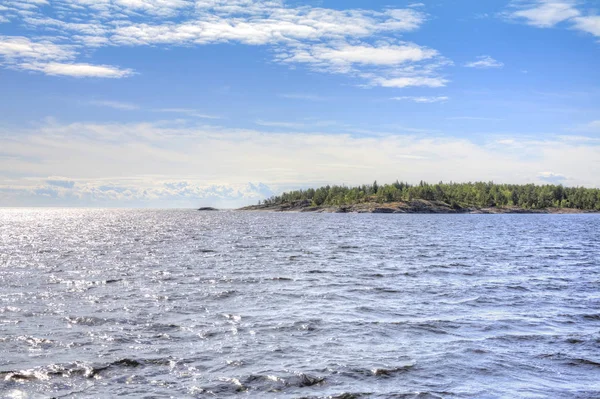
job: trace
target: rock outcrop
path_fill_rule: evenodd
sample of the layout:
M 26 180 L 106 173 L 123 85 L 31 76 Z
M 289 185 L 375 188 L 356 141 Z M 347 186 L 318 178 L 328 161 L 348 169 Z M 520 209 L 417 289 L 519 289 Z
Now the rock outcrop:
M 370 202 L 336 206 L 313 206 L 310 200 L 302 200 L 288 203 L 274 205 L 268 204 L 248 206 L 238 210 L 245 211 L 299 212 L 332 213 L 371 213 L 394 214 L 406 213 L 411 214 L 454 214 L 461 213 L 484 214 L 525 213 L 579 213 L 584 212 L 574 209 L 555 208 L 539 209 L 528 209 L 516 207 L 491 207 L 485 208 L 453 206 L 447 203 L 440 201 L 414 200 L 405 202 L 380 203 Z

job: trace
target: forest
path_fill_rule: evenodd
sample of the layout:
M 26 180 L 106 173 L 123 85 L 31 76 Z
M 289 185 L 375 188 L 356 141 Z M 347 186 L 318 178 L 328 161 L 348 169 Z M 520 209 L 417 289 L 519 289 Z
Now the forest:
M 274 196 L 258 203 L 265 205 L 279 205 L 293 203 L 299 201 L 311 201 L 312 206 L 336 206 L 372 202 L 382 203 L 401 202 L 406 202 L 419 199 L 431 201 L 442 201 L 453 207 L 518 207 L 526 209 L 569 208 L 584 210 L 600 210 L 600 189 L 577 187 L 565 187 L 561 185 L 509 184 L 496 184 L 492 182 L 444 183 L 430 184 L 422 181 L 415 185 L 397 181 L 392 184 L 379 185 L 376 181 L 372 184 L 351 187 L 343 185 L 329 185 L 315 189 L 311 188 L 286 192 L 280 195 Z

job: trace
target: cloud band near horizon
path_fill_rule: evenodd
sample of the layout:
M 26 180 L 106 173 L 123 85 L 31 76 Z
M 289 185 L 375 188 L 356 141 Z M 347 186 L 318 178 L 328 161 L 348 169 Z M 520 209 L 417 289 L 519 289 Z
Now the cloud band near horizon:
M 0 142 L 0 204 L 4 206 L 40 203 L 59 205 L 97 205 L 111 201 L 116 204 L 142 206 L 178 204 L 193 205 L 211 197 L 214 205 L 227 204 L 236 206 L 255 202 L 269 193 L 278 193 L 283 190 L 328 184 L 361 184 L 373 181 L 390 182 L 398 179 L 414 183 L 421 181 L 494 181 L 500 183 L 545 183 L 558 176 L 562 185 L 600 187 L 600 180 L 594 170 L 600 170 L 600 140 L 593 137 L 556 136 L 550 139 L 538 140 L 523 137 L 491 138 L 480 144 L 464 138 L 433 135 L 422 137 L 411 135 L 386 134 L 379 136 L 356 136 L 342 131 L 337 134 L 262 131 L 144 123 L 136 124 L 49 123 L 39 128 L 1 133 Z M 261 190 L 249 188 L 248 182 L 262 182 Z

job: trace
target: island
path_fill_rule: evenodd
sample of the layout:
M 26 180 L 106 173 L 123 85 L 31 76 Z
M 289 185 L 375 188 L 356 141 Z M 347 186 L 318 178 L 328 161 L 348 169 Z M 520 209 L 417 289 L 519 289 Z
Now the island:
M 243 211 L 311 212 L 346 213 L 483 213 L 487 214 L 506 213 L 577 213 L 600 212 L 600 189 L 580 187 L 565 187 L 561 185 L 509 184 L 496 184 L 492 182 L 444 183 L 430 184 L 422 181 L 415 185 L 397 181 L 391 184 L 379 185 L 376 181 L 372 184 L 350 187 L 343 185 L 337 185 L 291 191 L 262 200 L 256 205 L 239 208 Z
M 201 207 L 196 210 L 200 211 L 219 211 L 219 209 L 211 207 Z

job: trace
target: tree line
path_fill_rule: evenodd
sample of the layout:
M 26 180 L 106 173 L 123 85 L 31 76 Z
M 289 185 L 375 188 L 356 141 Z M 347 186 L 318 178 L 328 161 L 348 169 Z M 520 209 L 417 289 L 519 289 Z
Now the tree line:
M 564 187 L 560 185 L 543 185 L 527 184 L 523 185 L 507 184 L 496 184 L 492 182 L 446 183 L 429 184 L 422 181 L 416 185 L 397 181 L 391 184 L 379 185 L 376 181 L 372 184 L 350 187 L 343 185 L 329 185 L 315 189 L 297 190 L 283 193 L 261 201 L 266 205 L 279 205 L 292 203 L 305 200 L 310 201 L 313 206 L 336 206 L 370 202 L 386 203 L 393 202 L 404 202 L 419 199 L 433 201 L 442 201 L 454 207 L 508 207 L 512 206 L 528 209 L 542 209 L 551 207 L 562 208 L 571 208 L 583 210 L 600 210 L 600 189 L 577 187 Z

